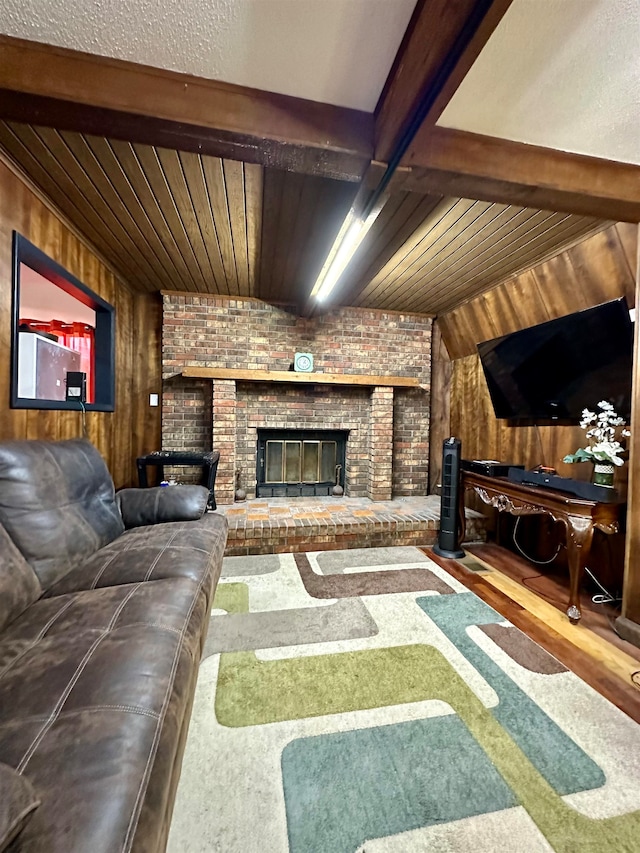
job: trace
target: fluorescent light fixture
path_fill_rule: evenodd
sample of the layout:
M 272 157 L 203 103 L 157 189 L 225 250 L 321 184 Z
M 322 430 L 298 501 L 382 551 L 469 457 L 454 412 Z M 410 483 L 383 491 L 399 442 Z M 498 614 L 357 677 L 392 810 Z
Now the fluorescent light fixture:
M 320 302 L 324 301 L 333 290 L 340 279 L 347 266 L 376 219 L 382 207 L 382 203 L 374 208 L 365 219 L 355 216 L 351 210 L 344 222 L 311 292 L 311 296 Z
M 347 229 L 339 243 L 333 247 L 337 250 L 331 253 L 327 259 L 314 288 L 313 294 L 318 301 L 323 301 L 331 293 L 366 233 L 364 229 L 364 222 L 360 219 L 355 219 Z

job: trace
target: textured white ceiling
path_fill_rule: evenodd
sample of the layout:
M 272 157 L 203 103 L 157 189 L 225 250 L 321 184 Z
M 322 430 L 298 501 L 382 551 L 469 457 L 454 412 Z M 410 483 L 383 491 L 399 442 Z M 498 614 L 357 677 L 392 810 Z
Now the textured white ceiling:
M 0 5 L 0 32 L 8 35 L 271 91 L 368 111 L 373 111 L 414 7 L 416 0 L 1 0 Z
M 0 0 L 0 33 L 253 87 L 372 112 L 414 7 L 416 0 Z M 515 0 L 440 119 L 441 125 L 573 152 L 640 164 L 640 0 Z
M 454 128 L 572 152 L 640 164 L 640 0 L 515 0 L 437 123 Z

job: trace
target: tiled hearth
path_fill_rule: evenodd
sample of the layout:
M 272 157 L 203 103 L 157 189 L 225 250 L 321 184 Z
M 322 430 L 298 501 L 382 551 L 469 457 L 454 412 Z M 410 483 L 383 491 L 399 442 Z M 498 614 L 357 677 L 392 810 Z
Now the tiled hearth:
M 229 532 L 225 554 L 229 556 L 256 554 L 297 552 L 404 545 L 428 546 L 436 542 L 441 498 L 433 496 L 412 497 L 382 502 L 373 502 L 367 499 L 339 498 L 301 498 L 294 500 L 283 498 L 257 499 L 218 507 L 218 512 L 227 516 L 229 523 Z M 484 541 L 486 537 L 484 518 L 480 513 L 467 509 L 466 541 Z

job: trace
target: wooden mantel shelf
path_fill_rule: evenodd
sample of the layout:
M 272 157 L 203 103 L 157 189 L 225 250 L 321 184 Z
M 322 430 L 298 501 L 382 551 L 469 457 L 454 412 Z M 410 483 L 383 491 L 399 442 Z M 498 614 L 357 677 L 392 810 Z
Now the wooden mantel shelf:
M 211 379 L 224 379 L 240 381 L 313 384 L 323 384 L 372 386 L 421 387 L 420 379 L 416 377 L 402 376 L 382 376 L 358 374 L 308 373 L 289 371 L 281 371 L 234 369 L 209 367 L 187 366 L 178 375 L 188 378 Z

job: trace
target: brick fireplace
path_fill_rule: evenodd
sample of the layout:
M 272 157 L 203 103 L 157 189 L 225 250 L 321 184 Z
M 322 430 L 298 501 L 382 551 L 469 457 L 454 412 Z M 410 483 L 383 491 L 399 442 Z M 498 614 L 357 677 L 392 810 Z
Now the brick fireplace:
M 221 455 L 215 491 L 219 504 L 233 503 L 237 480 L 250 498 L 256 494 L 258 436 L 261 430 L 331 431 L 344 433 L 346 441 L 343 481 L 346 496 L 385 500 L 392 497 L 427 494 L 428 477 L 431 352 L 431 320 L 429 316 L 344 307 L 312 318 L 303 318 L 259 300 L 172 293 L 165 293 L 163 313 L 163 399 L 162 422 L 163 448 L 174 450 L 219 450 Z M 291 370 L 295 352 L 310 352 L 314 358 L 314 371 L 303 384 Z

